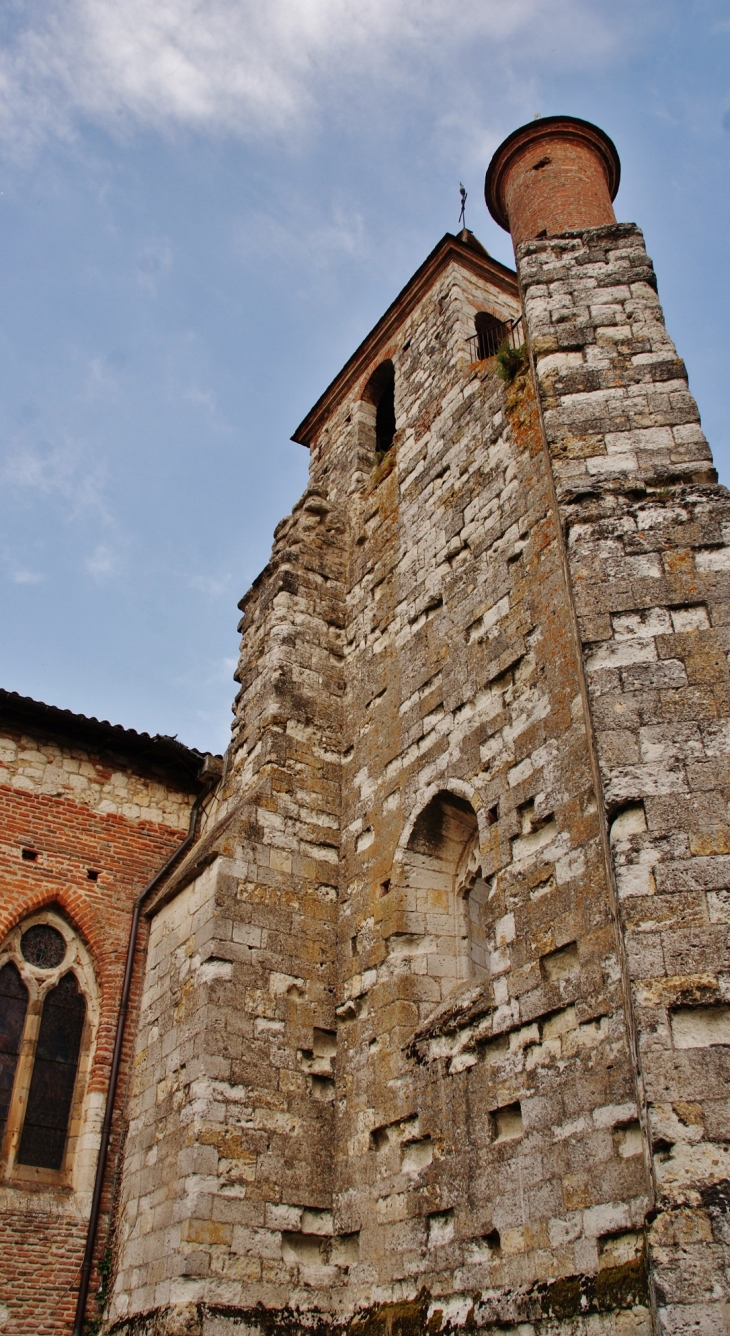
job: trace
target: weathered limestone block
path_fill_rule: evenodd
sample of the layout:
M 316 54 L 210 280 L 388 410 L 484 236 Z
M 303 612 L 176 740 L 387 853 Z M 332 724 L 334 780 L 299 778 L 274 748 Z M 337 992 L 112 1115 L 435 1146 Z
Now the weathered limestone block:
M 639 228 L 630 224 L 617 224 L 563 237 L 525 242 L 519 249 L 519 270 L 526 316 L 539 385 L 544 424 L 559 495 L 588 490 L 603 481 L 630 477 L 639 485 L 716 482 L 710 451 L 700 425 L 698 410 L 687 386 L 686 371 L 665 328 L 653 270 Z

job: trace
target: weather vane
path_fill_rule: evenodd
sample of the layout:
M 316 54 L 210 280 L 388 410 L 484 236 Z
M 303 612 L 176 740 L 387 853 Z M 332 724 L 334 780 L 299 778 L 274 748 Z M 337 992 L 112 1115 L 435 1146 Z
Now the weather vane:
M 465 216 L 465 211 L 467 196 L 467 192 L 463 184 L 460 182 L 459 192 L 460 190 L 461 206 L 459 218 L 459 222 L 462 228 L 466 229 Z

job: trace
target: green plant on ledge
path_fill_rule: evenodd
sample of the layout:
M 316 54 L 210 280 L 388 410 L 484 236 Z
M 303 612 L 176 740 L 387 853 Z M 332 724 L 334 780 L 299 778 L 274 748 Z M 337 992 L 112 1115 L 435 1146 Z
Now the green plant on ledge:
M 496 374 L 507 383 L 511 382 L 526 362 L 526 351 L 525 346 L 515 349 L 505 340 L 499 346 L 495 356 L 496 368 Z

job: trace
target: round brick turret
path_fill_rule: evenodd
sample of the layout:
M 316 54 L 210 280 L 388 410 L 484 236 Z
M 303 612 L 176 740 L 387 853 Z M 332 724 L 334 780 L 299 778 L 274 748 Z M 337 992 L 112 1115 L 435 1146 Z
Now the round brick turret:
M 601 129 L 581 119 L 567 116 L 551 116 L 538 119 L 514 131 L 495 152 L 486 174 L 485 197 L 490 213 L 499 224 L 511 233 L 513 245 L 541 236 L 551 236 L 574 230 L 614 223 L 616 219 L 612 205 L 620 181 L 620 162 L 614 143 Z

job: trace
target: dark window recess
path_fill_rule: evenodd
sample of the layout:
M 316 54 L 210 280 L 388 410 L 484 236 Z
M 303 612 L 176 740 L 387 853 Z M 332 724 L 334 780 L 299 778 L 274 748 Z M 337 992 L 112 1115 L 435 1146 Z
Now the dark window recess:
M 99 875 L 99 871 L 95 869 L 87 869 L 87 878 L 94 882 L 98 880 Z
M 503 342 L 508 338 L 510 331 L 510 326 L 490 313 L 480 312 L 475 316 L 476 340 L 479 360 L 483 360 L 494 356 Z
M 21 941 L 21 949 L 23 957 L 29 964 L 41 969 L 52 969 L 61 964 L 66 953 L 66 944 L 62 935 L 58 930 L 47 924 L 38 924 L 29 928 L 23 935 Z
M 22 859 L 26 861 L 36 861 L 38 857 L 37 851 L 29 848 L 22 848 Z
M 24 1024 L 28 998 L 27 990 L 16 967 L 11 961 L 0 970 L 0 1138 L 4 1129 L 9 1110 Z
M 62 1167 L 85 1015 L 85 1002 L 74 975 L 69 972 L 47 996 L 44 1004 L 18 1158 L 20 1164 L 56 1170 Z
M 392 446 L 396 427 L 394 401 L 394 387 L 390 387 L 383 396 L 377 407 L 376 422 L 376 447 L 379 452 L 384 453 Z
M 396 429 L 395 404 L 394 400 L 395 382 L 394 367 L 392 361 L 388 360 L 380 365 L 370 378 L 364 397 L 376 406 L 376 451 L 381 454 L 387 452 L 392 446 Z

